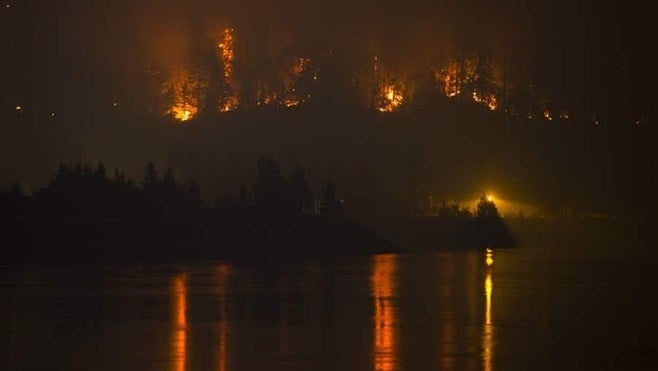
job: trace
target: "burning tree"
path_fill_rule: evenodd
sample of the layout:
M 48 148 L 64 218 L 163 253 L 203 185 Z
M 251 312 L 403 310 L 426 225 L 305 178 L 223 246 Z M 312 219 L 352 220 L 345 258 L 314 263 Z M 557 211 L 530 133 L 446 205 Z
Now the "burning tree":
M 221 60 L 223 76 L 222 83 L 222 97 L 219 103 L 219 112 L 225 112 L 238 108 L 239 102 L 238 85 L 235 78 L 234 67 L 235 52 L 234 51 L 234 29 L 229 27 L 223 30 L 221 39 L 218 45 L 219 55 Z
M 369 86 L 366 96 L 366 104 L 381 112 L 392 112 L 396 110 L 409 100 L 410 94 L 411 80 L 401 73 L 390 68 L 384 68 L 378 56 L 374 56 L 371 75 L 366 77 L 366 86 Z
M 438 84 L 444 95 L 448 97 L 464 96 L 470 98 L 474 101 L 485 105 L 492 110 L 498 109 L 498 88 L 495 82 L 495 78 L 489 56 L 483 52 L 479 54 L 474 54 L 462 55 L 458 59 L 449 61 L 446 65 L 437 69 L 435 76 Z
M 190 69 L 182 67 L 178 67 L 171 70 L 167 79 L 163 85 L 162 92 L 170 104 L 165 113 L 177 121 L 185 122 L 195 117 L 202 108 L 201 104 L 208 88 L 208 80 L 202 70 L 198 68 Z

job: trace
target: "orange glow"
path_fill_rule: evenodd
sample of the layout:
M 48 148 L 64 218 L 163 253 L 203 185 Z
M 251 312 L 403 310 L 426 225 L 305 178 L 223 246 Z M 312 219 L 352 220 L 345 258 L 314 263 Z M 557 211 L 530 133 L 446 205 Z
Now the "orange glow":
M 403 96 L 400 90 L 393 85 L 387 85 L 382 88 L 381 93 L 384 99 L 382 103 L 378 109 L 381 112 L 392 112 L 401 106 L 404 100 Z
M 223 67 L 224 83 L 226 87 L 226 94 L 219 109 L 221 113 L 237 109 L 238 108 L 239 100 L 237 93 L 237 85 L 234 80 L 234 61 L 235 57 L 234 48 L 234 28 L 227 28 L 223 30 L 221 40 L 218 44 L 218 47 L 221 53 Z
M 227 304 L 228 282 L 231 272 L 231 266 L 224 264 L 220 264 L 217 271 L 218 279 L 218 286 L 219 304 L 220 318 L 218 328 L 219 338 L 218 361 L 218 367 L 219 371 L 226 371 L 228 362 L 227 358 L 228 354 L 227 349 L 227 344 L 229 328 L 229 322 L 227 319 Z
M 454 60 L 448 63 L 443 67 L 435 71 L 435 79 L 444 95 L 449 98 L 458 96 L 465 92 L 465 94 L 470 94 L 473 101 L 485 105 L 491 110 L 497 110 L 499 107 L 498 97 L 493 93 L 489 94 L 483 93 L 472 87 L 478 78 L 478 59 L 473 56 L 462 59 L 461 62 Z M 467 86 L 471 86 L 471 88 L 463 91 Z
M 310 59 L 306 58 L 305 58 L 300 57 L 296 58 L 295 63 L 293 64 L 291 73 L 295 76 L 299 76 L 305 71 L 307 67 L 310 62 Z
M 490 110 L 495 110 L 498 108 L 498 104 L 497 97 L 493 94 L 492 94 L 485 96 L 480 96 L 477 92 L 473 91 L 472 96 L 473 100 L 477 103 L 485 104 Z
M 545 110 L 543 114 L 545 119 L 549 121 L 552 121 L 553 119 L 550 112 L 551 111 Z
M 393 370 L 395 367 L 395 338 L 396 310 L 393 301 L 395 294 L 396 287 L 395 278 L 395 272 L 397 268 L 397 257 L 394 255 L 377 255 L 373 257 L 373 270 L 371 278 L 372 290 L 372 294 L 375 306 L 374 325 L 374 345 L 373 349 L 374 357 L 374 370 Z
M 186 368 L 186 362 L 187 350 L 186 346 L 187 326 L 187 279 L 186 275 L 181 273 L 175 276 L 172 290 L 172 294 L 174 298 L 174 305 L 175 323 L 173 327 L 173 338 L 172 347 L 174 362 L 174 371 L 184 371 Z
M 286 107 L 293 107 L 298 105 L 302 103 L 302 101 L 297 99 L 291 98 L 292 99 L 287 99 L 283 100 L 282 105 Z
M 311 59 L 304 57 L 294 57 L 286 62 L 286 64 L 279 73 L 279 84 L 275 84 L 276 88 L 273 88 L 270 84 L 265 81 L 259 81 L 256 96 L 256 105 L 259 106 L 263 105 L 267 106 L 269 105 L 288 108 L 300 105 L 308 101 L 312 96 L 307 93 L 305 94 L 298 89 L 300 80 L 304 74 L 310 67 Z M 313 71 L 313 81 L 317 81 L 318 71 Z
M 165 85 L 165 89 L 169 94 L 171 98 L 171 105 L 166 114 L 171 115 L 175 120 L 183 122 L 190 120 L 196 116 L 199 110 L 200 98 L 203 93 L 204 87 L 200 79 L 192 74 L 186 68 L 177 68 L 171 72 L 169 81 Z
M 461 88 L 459 82 L 459 66 L 457 62 L 453 61 L 446 66 L 435 73 L 436 80 L 438 81 L 441 86 L 443 93 L 446 97 L 455 97 L 461 93 Z

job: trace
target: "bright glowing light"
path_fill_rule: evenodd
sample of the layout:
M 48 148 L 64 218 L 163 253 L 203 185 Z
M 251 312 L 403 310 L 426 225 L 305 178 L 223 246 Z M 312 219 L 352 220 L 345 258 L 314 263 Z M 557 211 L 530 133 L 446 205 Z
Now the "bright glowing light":
M 492 278 L 493 250 L 487 247 L 486 252 L 486 266 L 484 287 L 485 301 L 485 314 L 482 341 L 482 348 L 483 352 L 482 356 L 483 362 L 483 369 L 486 371 L 491 371 L 493 367 L 493 345 L 494 341 L 493 336 L 494 335 L 493 330 L 492 303 L 493 283 Z
M 298 105 L 302 103 L 302 101 L 297 99 L 292 99 L 285 99 L 282 103 L 282 105 L 289 108 L 289 107 L 293 107 Z
M 593 124 L 593 125 L 597 126 L 600 125 L 600 121 L 599 121 L 598 117 L 594 116 L 592 120 Z
M 552 121 L 553 119 L 550 112 L 551 111 L 545 110 L 543 114 L 545 119 L 549 121 Z
M 383 102 L 377 109 L 381 112 L 392 112 L 402 105 L 404 99 L 402 93 L 393 85 L 388 85 L 383 87 L 381 93 L 383 98 Z
M 491 110 L 497 110 L 498 106 L 498 104 L 497 97 L 493 94 L 492 94 L 485 96 L 480 96 L 477 92 L 473 91 L 472 96 L 473 100 L 477 103 L 480 103 L 485 105 Z
M 484 280 L 484 294 L 486 297 L 485 318 L 484 323 L 491 326 L 491 295 L 493 291 L 493 282 L 491 278 L 491 272 L 488 272 L 486 277 Z
M 483 332 L 483 362 L 484 370 L 488 371 L 492 370 L 493 358 L 493 335 L 492 312 L 492 298 L 493 286 L 491 269 L 487 269 L 484 288 L 485 290 L 485 320 Z
M 494 202 L 494 195 L 492 194 L 488 194 L 486 197 L 487 201 L 492 202 Z
M 177 68 L 171 72 L 169 80 L 165 85 L 165 89 L 169 94 L 171 98 L 171 105 L 167 112 L 172 117 L 176 120 L 181 122 L 185 122 L 194 118 L 199 111 L 200 103 L 206 87 L 199 76 L 193 74 L 188 70 L 184 68 Z M 115 107 L 118 105 L 115 101 Z
M 22 110 L 22 106 L 18 105 L 15 107 L 15 110 L 19 111 Z

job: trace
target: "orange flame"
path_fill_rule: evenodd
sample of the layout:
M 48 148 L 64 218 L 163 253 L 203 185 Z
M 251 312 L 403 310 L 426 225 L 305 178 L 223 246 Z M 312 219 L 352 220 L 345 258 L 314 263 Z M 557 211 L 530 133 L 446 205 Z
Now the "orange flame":
M 459 67 L 457 62 L 451 62 L 443 68 L 436 72 L 435 71 L 435 76 L 441 86 L 443 93 L 446 97 L 455 97 L 461 93 L 461 88 L 459 82 Z
M 227 89 L 227 95 L 224 97 L 223 102 L 220 106 L 220 112 L 225 112 L 235 110 L 238 106 L 239 102 L 239 98 L 236 92 L 237 91 L 237 87 L 234 81 L 234 61 L 235 57 L 234 48 L 234 28 L 227 28 L 223 31 L 221 40 L 218 44 L 221 53 L 224 76 L 224 83 Z
M 382 104 L 377 108 L 380 112 L 392 112 L 401 106 L 404 100 L 404 98 L 400 90 L 394 85 L 385 85 L 382 89 L 381 93 L 383 98 Z
M 475 90 L 472 94 L 473 101 L 486 105 L 490 110 L 497 110 L 498 106 L 498 103 L 496 95 L 492 94 L 481 96 Z
M 192 74 L 186 68 L 178 68 L 171 72 L 169 81 L 167 83 L 165 89 L 170 93 L 172 102 L 170 107 L 167 111 L 167 114 L 171 115 L 174 119 L 183 122 L 190 120 L 196 116 L 199 110 L 200 101 L 200 97 L 203 93 L 203 87 L 200 79 Z

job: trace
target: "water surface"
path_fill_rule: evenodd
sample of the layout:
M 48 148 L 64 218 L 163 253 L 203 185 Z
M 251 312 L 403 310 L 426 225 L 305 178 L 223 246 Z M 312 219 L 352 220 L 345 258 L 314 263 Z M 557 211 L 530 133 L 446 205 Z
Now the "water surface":
M 40 266 L 0 267 L 0 364 L 11 370 L 347 370 L 557 370 L 658 368 L 656 262 L 622 249 L 599 250 L 580 246 L 485 251 L 445 251 L 434 253 L 348 257 L 332 260 L 279 263 L 268 266 L 219 262 L 190 265 L 152 265 L 50 267 Z

